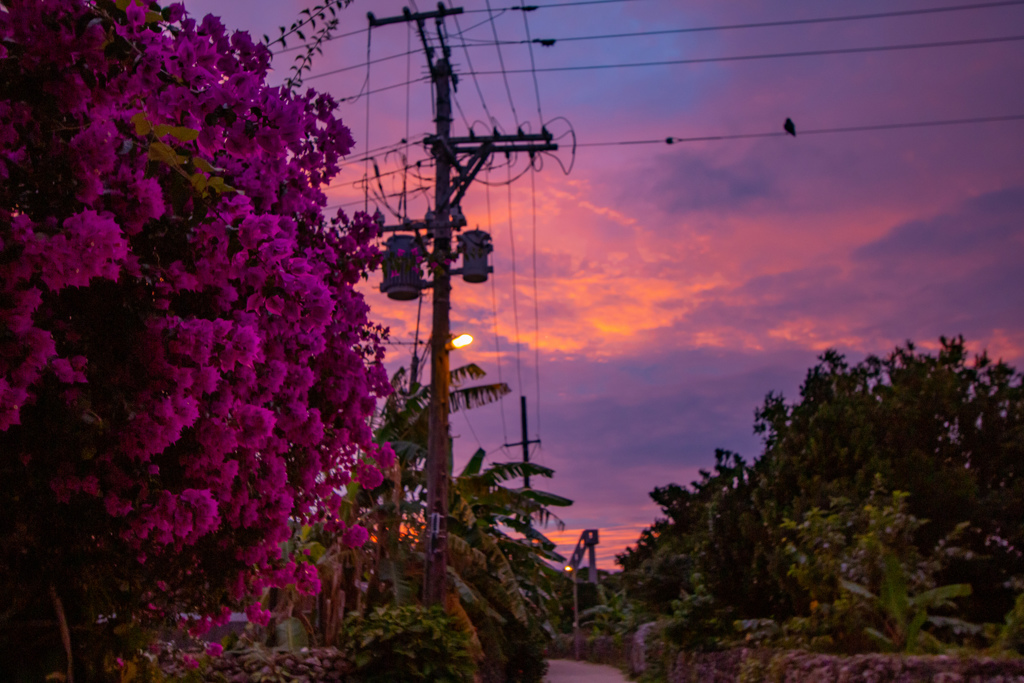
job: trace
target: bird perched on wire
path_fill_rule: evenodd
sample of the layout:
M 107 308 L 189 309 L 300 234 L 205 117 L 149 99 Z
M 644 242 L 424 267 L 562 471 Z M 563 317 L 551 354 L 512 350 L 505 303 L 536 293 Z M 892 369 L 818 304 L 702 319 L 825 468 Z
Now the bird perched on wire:
M 787 118 L 784 124 L 784 128 L 785 132 L 795 137 L 796 135 L 795 125 L 791 119 L 792 118 Z

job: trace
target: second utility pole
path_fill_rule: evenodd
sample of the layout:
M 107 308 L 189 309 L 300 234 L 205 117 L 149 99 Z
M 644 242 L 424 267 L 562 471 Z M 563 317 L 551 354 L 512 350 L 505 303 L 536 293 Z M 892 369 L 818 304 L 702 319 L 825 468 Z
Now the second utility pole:
M 521 409 L 521 442 L 517 443 L 507 443 L 503 445 L 507 447 L 522 446 L 522 453 L 523 463 L 527 465 L 530 461 L 529 454 L 529 446 L 532 444 L 539 444 L 541 440 L 528 440 L 526 397 L 521 395 L 520 407 Z M 530 477 L 528 473 L 524 473 L 524 488 L 530 488 Z

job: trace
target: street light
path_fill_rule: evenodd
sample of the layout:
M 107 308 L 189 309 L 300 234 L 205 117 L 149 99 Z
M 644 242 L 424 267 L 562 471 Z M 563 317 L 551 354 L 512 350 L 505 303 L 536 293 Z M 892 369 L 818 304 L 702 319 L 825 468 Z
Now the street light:
M 564 570 L 570 574 L 573 585 L 573 612 L 574 618 L 573 623 L 575 656 L 577 661 L 581 659 L 583 639 L 579 626 L 579 607 L 578 592 L 579 576 L 578 569 L 583 559 L 584 553 L 589 550 L 589 560 L 590 564 L 589 579 L 591 583 L 597 583 L 597 572 L 595 552 L 595 547 L 599 541 L 599 534 L 597 529 L 584 529 L 568 563 L 564 566 Z
M 472 343 L 473 337 L 468 334 L 462 334 L 450 340 L 446 346 L 450 350 L 462 348 Z

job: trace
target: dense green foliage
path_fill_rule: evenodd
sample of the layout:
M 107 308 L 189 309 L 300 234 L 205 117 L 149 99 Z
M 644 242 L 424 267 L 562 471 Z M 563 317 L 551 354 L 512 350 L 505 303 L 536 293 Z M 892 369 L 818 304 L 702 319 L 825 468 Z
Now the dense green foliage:
M 476 667 L 470 652 L 470 633 L 463 628 L 439 606 L 424 608 L 414 605 L 401 606 L 381 606 L 362 615 L 355 613 L 346 618 L 338 644 L 356 667 L 349 680 L 359 683 L 390 683 L 394 681 L 428 681 L 432 683 L 472 683 Z
M 557 616 L 554 586 L 561 576 L 549 563 L 564 561 L 539 528 L 556 519 L 549 508 L 569 505 L 572 501 L 541 490 L 509 486 L 509 482 L 524 476 L 551 477 L 554 471 L 534 464 L 515 462 L 485 464 L 485 453 L 478 450 L 449 486 L 449 593 L 446 603 L 449 612 L 461 618 L 473 634 L 472 643 L 481 662 L 481 675 L 484 681 L 540 682 L 544 674 L 543 646 Z M 364 522 L 378 540 L 377 546 L 379 573 L 370 579 L 369 600 L 402 603 L 420 594 L 424 520 L 428 388 L 410 380 L 402 370 L 394 378 L 395 391 L 384 404 L 377 436 L 391 443 L 398 455 L 395 468 L 376 490 L 367 491 L 357 500 Z M 495 400 L 509 391 L 506 384 L 466 385 L 485 376 L 479 367 L 470 365 L 452 370 L 452 410 L 468 409 Z
M 735 453 L 717 451 L 715 467 L 687 488 L 672 484 L 650 494 L 666 515 L 643 532 L 637 544 L 618 557 L 629 596 L 648 613 L 673 617 L 677 645 L 713 648 L 728 638 L 776 639 L 832 650 L 939 649 L 942 641 L 986 643 L 980 623 L 1001 623 L 1013 605 L 1024 568 L 1024 394 L 1021 374 L 1004 363 L 968 355 L 962 339 L 944 340 L 936 356 L 918 352 L 911 343 L 882 358 L 871 356 L 852 367 L 835 351 L 826 352 L 808 373 L 795 404 L 771 393 L 756 414 L 755 430 L 763 436 L 764 450 L 750 465 Z
M 273 616 L 267 628 L 254 636 L 267 645 L 290 648 L 339 642 L 349 647 L 342 624 L 374 613 L 389 623 L 413 618 L 422 595 L 422 572 L 425 543 L 425 477 L 428 389 L 410 380 L 402 369 L 393 378 L 394 391 L 384 403 L 375 424 L 376 440 L 395 449 L 394 463 L 374 486 L 351 482 L 340 515 L 348 528 L 366 528 L 370 541 L 358 548 L 346 543 L 321 524 L 298 526 L 283 551 L 306 558 L 316 566 L 323 591 L 317 599 L 307 598 L 292 586 L 268 591 L 263 604 Z M 485 463 L 485 453 L 479 450 L 450 482 L 448 532 L 449 553 L 448 584 L 443 610 L 467 636 L 464 644 L 484 683 L 540 683 L 547 668 L 542 655 L 549 635 L 558 627 L 559 606 L 554 594 L 562 573 L 550 565 L 564 561 L 540 530 L 548 522 L 558 523 L 549 508 L 569 505 L 572 501 L 541 490 L 508 485 L 525 474 L 535 477 L 552 477 L 551 469 L 521 462 Z M 453 409 L 467 409 L 494 400 L 509 391 L 504 384 L 467 386 L 468 381 L 484 378 L 484 372 L 474 364 L 452 370 Z

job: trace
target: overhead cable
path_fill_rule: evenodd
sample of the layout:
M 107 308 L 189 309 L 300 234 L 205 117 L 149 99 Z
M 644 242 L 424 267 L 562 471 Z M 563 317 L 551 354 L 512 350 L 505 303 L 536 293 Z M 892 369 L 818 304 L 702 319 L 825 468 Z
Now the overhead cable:
M 370 27 L 349 32 L 336 36 L 325 39 L 325 42 L 336 40 L 360 34 L 369 31 Z M 276 51 L 272 51 L 272 54 L 275 55 L 294 51 L 307 48 L 305 44 L 301 44 L 291 48 L 285 48 Z
M 418 78 L 372 90 L 361 91 L 353 95 L 337 99 L 337 103 L 350 102 L 354 102 L 358 100 L 362 97 L 406 86 L 412 83 L 431 81 L 429 75 Z
M 536 174 L 531 164 L 530 178 L 531 184 L 532 226 L 532 271 L 535 333 L 534 337 L 535 373 L 535 403 L 537 424 L 536 431 L 538 441 L 540 441 L 541 426 L 540 385 L 540 336 L 539 301 L 537 271 L 537 210 L 535 178 Z
M 531 38 L 526 41 L 505 41 L 505 44 L 523 44 L 530 43 L 548 46 L 561 42 L 583 41 L 705 32 L 726 30 L 793 26 L 900 17 L 1011 6 L 1024 5 L 1024 0 L 1001 0 L 997 1 L 974 4 L 953 5 L 929 8 L 812 18 L 716 25 L 594 35 L 572 36 L 556 38 Z M 491 41 L 469 45 L 473 47 L 491 46 Z
M 501 41 L 501 44 L 522 44 L 531 43 L 549 46 L 559 42 L 567 42 L 677 34 L 742 29 L 807 25 L 934 14 L 1022 5 L 1024 0 L 1001 0 L 972 4 L 966 4 L 839 16 L 719 25 L 597 35 L 571 36 L 556 38 L 530 38 L 525 41 Z M 544 5 L 525 5 L 493 9 L 494 18 L 509 10 L 531 11 L 554 7 L 629 1 L 625 0 L 592 0 L 588 2 L 575 2 Z M 366 28 L 331 37 L 326 42 L 361 34 L 370 30 Z M 457 14 L 455 20 L 459 34 L 463 34 L 483 24 L 491 22 L 490 17 L 464 30 L 459 26 Z M 334 71 L 310 76 L 306 80 L 365 66 L 361 64 Z M 275 51 L 271 54 L 276 55 L 303 49 L 304 45 Z M 462 47 L 492 46 L 493 41 L 478 44 L 470 43 Z M 467 10 L 463 13 L 486 12 L 488 10 Z M 394 55 L 379 60 L 384 61 L 402 56 Z
M 485 113 L 488 117 L 493 127 L 496 122 L 488 107 L 478 80 L 475 75 L 472 78 L 482 106 Z M 453 16 L 455 21 L 458 33 L 457 34 L 462 41 L 462 46 L 466 55 L 467 62 L 470 72 L 474 71 L 470 54 L 464 39 L 464 33 L 459 22 L 458 14 Z M 493 15 L 490 15 L 488 19 L 493 20 Z
M 307 76 L 304 80 L 310 80 L 346 72 L 366 67 L 372 64 L 376 64 L 407 56 L 419 52 L 416 50 L 412 50 L 406 52 L 390 55 L 386 57 L 379 58 L 362 63 Z
M 394 151 L 412 144 L 418 144 L 425 141 L 426 137 L 425 135 L 415 140 L 409 140 L 403 139 L 398 143 L 394 143 L 367 150 L 362 153 L 366 156 L 355 159 L 346 159 L 346 163 L 357 163 L 365 161 L 371 157 L 371 155 L 384 150 Z
M 502 51 L 500 45 L 493 13 L 491 11 L 490 0 L 485 0 L 487 7 L 495 43 L 494 44 L 497 50 L 499 64 L 501 68 L 500 72 L 503 77 L 506 91 L 515 124 L 518 129 L 520 125 L 507 76 L 508 72 L 505 67 Z
M 532 5 L 526 5 L 512 6 L 506 9 L 512 10 L 527 11 L 532 11 L 540 9 L 563 7 L 608 4 L 613 4 L 627 2 L 632 2 L 637 0 L 574 0 L 569 2 L 551 3 Z
M 492 315 L 495 346 L 495 354 L 499 384 L 503 383 L 502 375 L 501 352 L 499 337 L 496 290 L 496 284 L 497 272 L 490 279 L 491 287 Z M 493 225 L 491 208 L 490 185 L 485 183 L 486 193 L 487 225 L 493 241 L 496 236 L 496 232 Z M 504 402 L 499 400 L 500 405 L 503 439 L 503 443 L 509 443 Z M 489 163 L 484 173 L 488 177 L 491 169 Z
M 527 15 L 524 11 L 522 15 L 523 19 L 524 27 L 528 43 L 530 61 L 532 78 L 534 86 L 538 116 L 538 125 L 543 126 L 544 120 L 541 108 L 541 100 L 538 81 L 536 73 L 536 66 L 533 48 L 533 41 L 531 37 Z
M 509 235 L 511 250 L 512 294 L 516 345 L 515 353 L 518 388 L 521 396 L 526 394 L 523 388 L 521 366 L 521 345 L 518 308 L 517 274 L 512 204 L 512 187 L 511 166 L 508 166 L 508 175 L 507 190 Z
M 365 83 L 365 87 L 367 91 L 365 103 L 365 134 L 364 143 L 369 147 L 370 139 L 370 128 L 371 114 L 370 103 L 371 83 L 370 79 L 371 75 L 371 62 L 372 31 L 367 31 L 367 50 Z M 368 203 L 370 191 L 368 181 L 364 193 L 364 212 L 368 212 Z M 370 160 L 368 157 L 364 164 L 364 175 L 368 177 Z M 374 166 L 376 166 L 376 161 L 374 161 Z
M 1024 120 L 1024 114 L 910 122 L 798 130 L 798 136 L 806 135 L 918 128 Z M 591 147 L 660 144 L 675 144 L 679 143 L 778 137 L 788 135 L 783 129 L 778 131 L 769 132 L 690 137 L 670 137 L 654 139 L 577 143 L 576 147 Z
M 663 60 L 642 62 L 537 68 L 535 72 L 561 72 L 674 65 L 682 65 L 723 62 L 746 61 L 764 59 L 867 53 L 893 51 L 1012 42 L 1024 40 L 1024 35 L 998 37 L 880 46 L 797 51 L 790 52 L 673 60 Z M 521 69 L 507 70 L 503 69 L 495 71 L 476 71 L 475 75 L 500 75 L 526 73 L 531 73 L 532 69 Z

